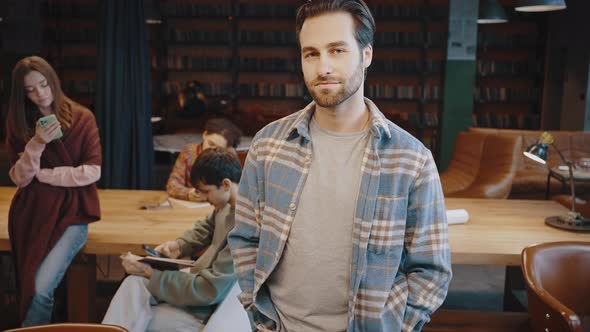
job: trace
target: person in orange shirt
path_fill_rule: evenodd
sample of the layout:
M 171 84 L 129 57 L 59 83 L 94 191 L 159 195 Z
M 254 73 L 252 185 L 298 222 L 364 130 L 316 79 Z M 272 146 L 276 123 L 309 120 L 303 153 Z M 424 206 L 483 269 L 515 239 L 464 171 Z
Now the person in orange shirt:
M 180 153 L 171 172 L 166 186 L 166 190 L 169 196 L 178 199 L 193 201 L 205 201 L 205 197 L 197 192 L 191 183 L 190 171 L 198 155 L 205 149 L 217 147 L 234 149 L 238 146 L 242 132 L 237 126 L 227 119 L 221 118 L 210 119 L 205 125 L 202 135 L 203 139 L 201 144 L 187 144 Z

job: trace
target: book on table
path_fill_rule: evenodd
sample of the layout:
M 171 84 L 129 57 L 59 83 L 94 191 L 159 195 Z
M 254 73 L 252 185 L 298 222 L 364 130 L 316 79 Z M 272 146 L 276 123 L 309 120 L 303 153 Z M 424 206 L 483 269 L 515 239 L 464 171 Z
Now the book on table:
M 204 208 L 212 206 L 207 202 L 196 202 L 185 200 L 176 199 L 169 196 L 165 194 L 157 194 L 143 197 L 139 200 L 138 204 L 140 209 L 151 210 L 156 210 L 170 208 Z
M 150 256 L 141 256 L 130 254 L 130 257 L 134 259 L 139 262 L 149 264 L 152 268 L 160 270 L 177 270 L 189 267 L 191 267 L 195 264 L 195 260 L 185 259 L 179 259 L 165 258 Z

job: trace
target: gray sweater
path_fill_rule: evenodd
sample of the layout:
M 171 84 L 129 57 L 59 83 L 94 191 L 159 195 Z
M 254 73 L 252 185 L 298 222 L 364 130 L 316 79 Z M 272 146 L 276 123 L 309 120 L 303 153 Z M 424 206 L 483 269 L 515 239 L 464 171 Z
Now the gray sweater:
M 216 307 L 226 296 L 236 281 L 231 254 L 227 245 L 227 234 L 233 228 L 235 209 L 228 205 L 215 211 L 205 219 L 199 220 L 194 224 L 193 228 L 185 231 L 183 235 L 176 240 L 180 246 L 181 256 L 190 256 L 205 247 L 209 246 L 188 273 L 180 271 L 167 271 L 153 270 L 148 286 L 150 293 L 159 301 L 178 306 L 184 307 L 205 323 Z

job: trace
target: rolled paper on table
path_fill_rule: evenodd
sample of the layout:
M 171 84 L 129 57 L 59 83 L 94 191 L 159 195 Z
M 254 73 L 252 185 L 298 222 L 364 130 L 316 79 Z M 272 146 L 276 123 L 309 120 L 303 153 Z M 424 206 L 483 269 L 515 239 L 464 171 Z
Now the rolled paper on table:
M 456 209 L 454 210 L 446 210 L 447 221 L 449 225 L 452 224 L 460 224 L 465 223 L 469 220 L 469 216 L 468 212 L 464 209 Z

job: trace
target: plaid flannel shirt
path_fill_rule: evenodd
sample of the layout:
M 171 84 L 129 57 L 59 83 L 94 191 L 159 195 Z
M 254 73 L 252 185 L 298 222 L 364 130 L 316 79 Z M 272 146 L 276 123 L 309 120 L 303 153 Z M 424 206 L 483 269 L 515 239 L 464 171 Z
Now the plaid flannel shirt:
M 371 100 L 364 98 L 371 115 L 370 139 L 364 153 L 361 171 L 361 181 L 353 224 L 353 245 L 347 331 L 420 331 L 432 312 L 438 308 L 445 298 L 451 277 L 451 267 L 444 199 L 437 170 L 430 151 L 419 141 L 384 117 Z M 312 161 L 309 126 L 315 107 L 313 101 L 306 108 L 270 124 L 256 134 L 248 154 L 239 186 L 235 226 L 227 237 L 242 293 L 239 298 L 249 315 L 254 327 L 264 330 L 275 330 L 279 325 L 279 317 L 270 299 L 269 291 L 265 283 L 280 259 L 297 209 L 298 201 Z

